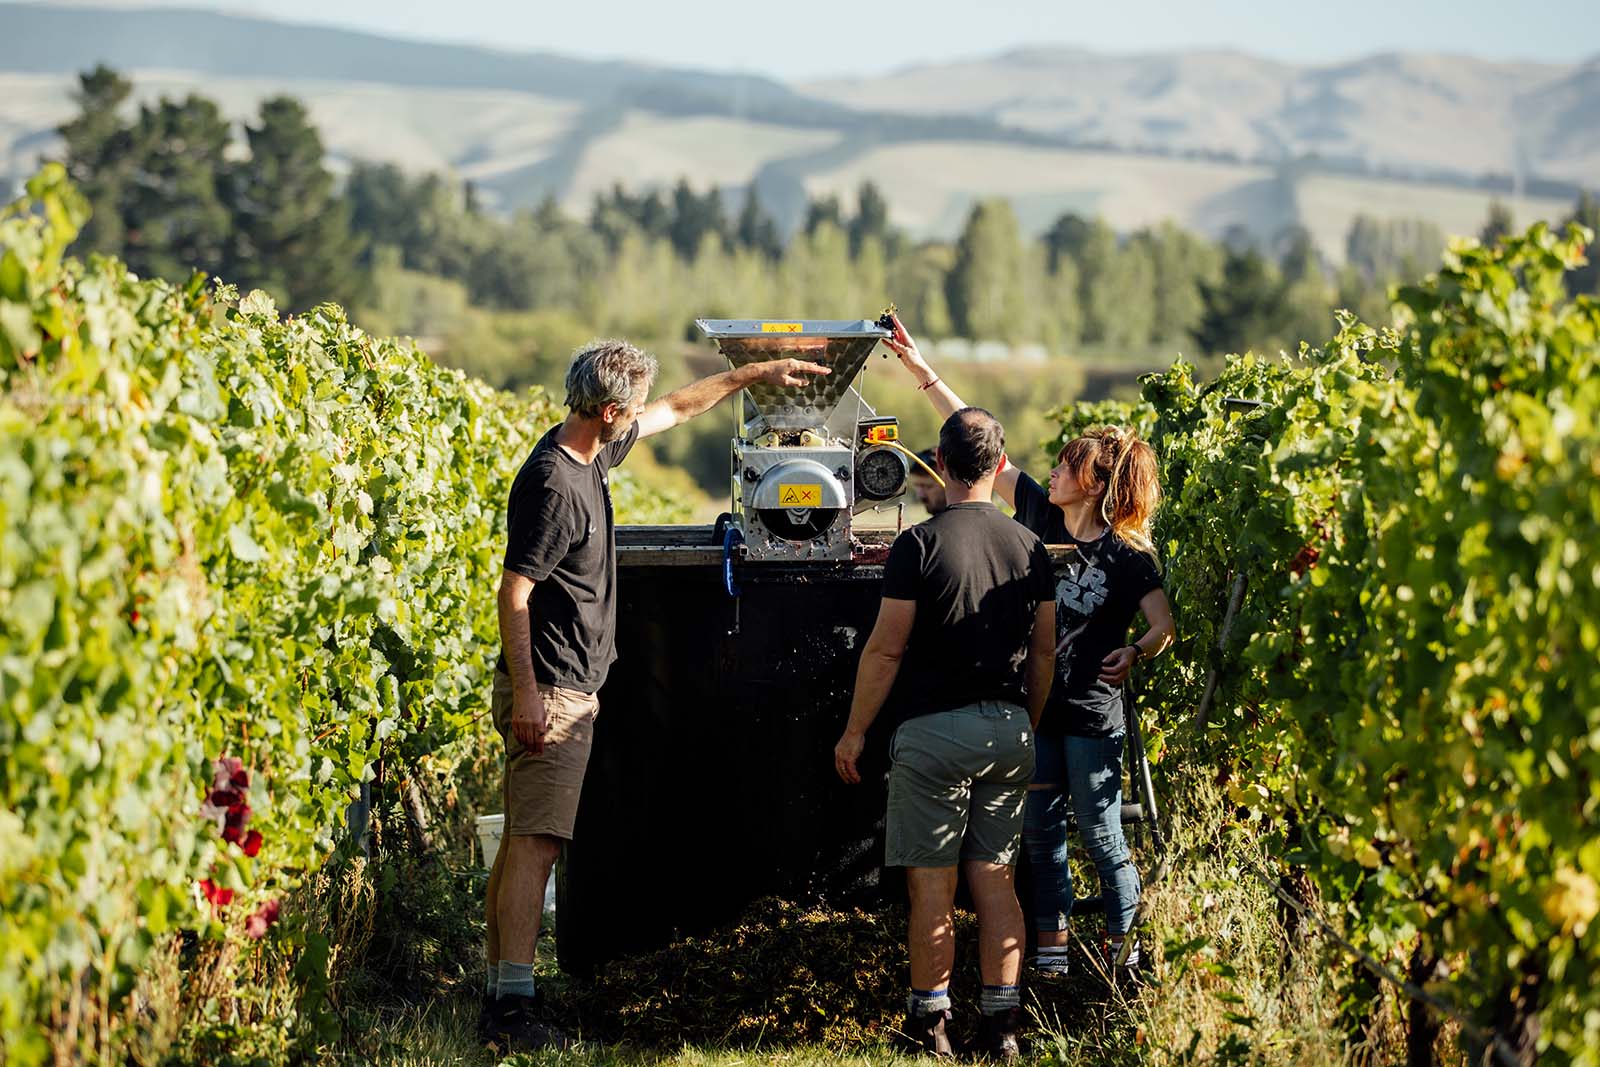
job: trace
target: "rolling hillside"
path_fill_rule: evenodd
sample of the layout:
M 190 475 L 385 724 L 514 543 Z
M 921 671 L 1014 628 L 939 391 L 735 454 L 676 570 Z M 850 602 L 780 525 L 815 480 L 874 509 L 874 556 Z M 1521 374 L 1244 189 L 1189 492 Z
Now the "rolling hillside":
M 1504 63 L 1430 55 L 1381 55 L 1333 67 L 1298 67 L 1225 51 L 1117 56 L 1045 47 L 962 64 L 921 67 L 884 77 L 796 86 L 756 77 L 416 42 L 197 11 L 0 5 L 0 180 L 13 185 L 55 147 L 53 127 L 71 114 L 74 73 L 105 60 L 132 77 L 141 101 L 195 91 L 212 97 L 242 121 L 267 94 L 289 93 L 307 100 L 335 162 L 390 160 L 412 171 L 449 171 L 477 183 L 490 204 L 509 211 L 553 196 L 579 213 L 608 185 L 667 186 L 681 177 L 740 196 L 751 183 L 785 226 L 798 223 L 807 196 L 835 193 L 848 201 L 864 178 L 882 186 L 897 223 L 918 236 L 950 236 L 978 197 L 1008 195 L 1029 230 L 1040 231 L 1063 211 L 1100 213 L 1124 230 L 1169 218 L 1212 235 L 1238 223 L 1266 236 L 1290 221 L 1306 224 L 1334 259 L 1354 213 L 1421 216 L 1457 232 L 1475 230 L 1491 198 L 1483 177 L 1521 171 L 1527 194 L 1511 205 L 1518 220 L 1559 216 L 1600 161 L 1600 59 L 1580 66 Z

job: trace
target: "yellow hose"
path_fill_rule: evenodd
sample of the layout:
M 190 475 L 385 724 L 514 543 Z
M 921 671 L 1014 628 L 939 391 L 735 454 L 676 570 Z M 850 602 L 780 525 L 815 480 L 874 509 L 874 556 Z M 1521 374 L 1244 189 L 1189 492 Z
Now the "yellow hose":
M 935 470 L 927 465 L 917 454 L 906 448 L 897 441 L 889 440 L 880 443 L 893 447 L 908 457 L 931 476 L 941 489 L 945 488 L 945 483 Z

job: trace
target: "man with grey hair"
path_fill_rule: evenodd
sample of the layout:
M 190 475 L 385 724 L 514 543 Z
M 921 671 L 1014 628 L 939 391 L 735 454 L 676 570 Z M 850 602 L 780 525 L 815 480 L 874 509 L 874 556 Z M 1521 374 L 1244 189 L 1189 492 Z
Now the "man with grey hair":
M 540 439 L 513 482 L 508 507 L 508 545 L 497 599 L 502 652 L 495 676 L 491 711 L 506 746 L 504 831 L 487 892 L 488 950 L 487 998 L 480 1026 L 484 1040 L 507 1046 L 536 1047 L 565 1043 L 559 1033 L 541 1024 L 532 974 L 547 877 L 564 841 L 571 839 L 598 706 L 596 696 L 614 659 L 616 569 L 613 514 L 607 477 L 638 440 L 677 426 L 745 388 L 760 383 L 794 387 L 829 368 L 794 358 L 756 363 L 701 379 L 648 404 L 645 399 L 658 371 L 655 359 L 624 340 L 595 341 L 574 355 L 566 377 L 567 418 Z

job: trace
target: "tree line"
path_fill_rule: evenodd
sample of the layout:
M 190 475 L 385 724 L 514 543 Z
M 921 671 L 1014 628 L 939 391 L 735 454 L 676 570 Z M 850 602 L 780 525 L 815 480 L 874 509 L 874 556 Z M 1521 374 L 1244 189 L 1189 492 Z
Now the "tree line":
M 923 334 L 1042 344 L 1052 351 L 1216 353 L 1293 345 L 1328 333 L 1334 308 L 1348 308 L 1371 320 L 1382 318 L 1389 284 L 1423 274 L 1446 243 L 1440 228 L 1423 220 L 1358 217 L 1348 232 L 1343 265 L 1329 263 L 1303 227 L 1291 226 L 1265 241 L 1236 226 L 1216 241 L 1168 222 L 1120 235 L 1103 220 L 1065 213 L 1039 239 L 1028 238 L 1006 200 L 978 201 L 955 242 L 914 240 L 892 224 L 889 204 L 873 182 L 862 183 L 851 205 L 831 196 L 811 199 L 801 228 L 786 237 L 752 189 L 731 206 L 717 188 L 630 191 L 618 185 L 595 198 L 587 218 L 572 218 L 553 201 L 506 218 L 485 210 L 475 189 L 438 175 L 410 176 L 392 164 L 358 163 L 340 183 L 328 168 L 322 141 L 303 104 L 289 96 L 264 100 L 239 145 L 216 103 L 196 94 L 141 106 L 130 121 L 120 117 L 133 86 L 104 66 L 80 76 L 77 115 L 61 127 L 68 173 L 87 193 L 95 212 L 77 247 L 119 255 L 139 274 L 174 278 L 197 268 L 270 293 L 294 310 L 329 299 L 357 307 L 383 303 L 384 266 L 460 283 L 471 305 L 502 312 L 558 310 L 579 314 L 590 327 L 665 339 L 682 336 L 695 316 L 782 313 L 852 316 L 892 297 Z M 1483 225 L 1485 240 L 1508 232 L 1515 222 L 1498 202 Z M 1572 217 L 1591 226 L 1600 221 L 1600 205 L 1585 193 Z M 1572 275 L 1572 284 L 1595 290 L 1594 267 Z

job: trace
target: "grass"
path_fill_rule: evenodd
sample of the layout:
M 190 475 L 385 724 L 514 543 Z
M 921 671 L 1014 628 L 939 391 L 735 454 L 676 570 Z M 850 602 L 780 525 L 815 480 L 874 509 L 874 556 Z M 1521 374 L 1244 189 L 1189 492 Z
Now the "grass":
M 481 993 L 481 958 L 454 960 L 447 976 L 408 988 L 370 986 L 368 995 L 346 995 L 346 1035 L 322 1057 L 334 1064 L 394 1067 L 557 1063 L 615 1067 L 639 1064 L 729 1067 L 744 1064 L 911 1064 L 889 1044 L 904 997 L 904 915 L 842 912 L 769 900 L 755 903 L 738 925 L 612 966 L 591 982 L 576 981 L 555 970 L 553 944 L 542 943 L 539 982 L 565 1024 L 583 1040 L 574 1050 L 500 1058 L 476 1044 L 474 1030 Z M 1284 928 L 1270 891 L 1245 873 L 1242 835 L 1225 802 L 1207 782 L 1190 780 L 1168 790 L 1184 798 L 1173 828 L 1170 874 L 1149 880 L 1144 943 L 1153 960 L 1154 982 L 1136 990 L 1112 989 L 1079 955 L 1071 978 L 1025 991 L 1033 1019 L 1024 1061 L 1031 1064 L 1276 1065 L 1364 1065 L 1404 1061 L 1403 1006 L 1382 992 L 1351 1010 L 1352 966 L 1308 932 Z M 973 919 L 958 918 L 958 964 L 953 989 L 958 1034 L 973 1024 L 976 989 Z M 1444 1037 L 1436 1049 L 1438 1064 L 1466 1063 L 1453 1038 Z M 1085 919 L 1074 933 L 1096 937 L 1099 919 Z M 1143 870 L 1155 863 L 1146 843 L 1138 852 Z

